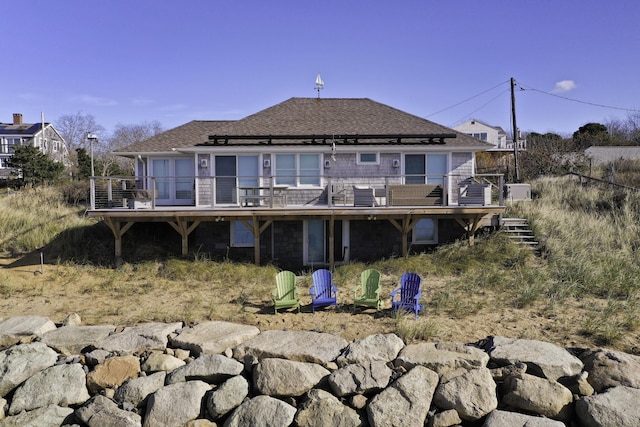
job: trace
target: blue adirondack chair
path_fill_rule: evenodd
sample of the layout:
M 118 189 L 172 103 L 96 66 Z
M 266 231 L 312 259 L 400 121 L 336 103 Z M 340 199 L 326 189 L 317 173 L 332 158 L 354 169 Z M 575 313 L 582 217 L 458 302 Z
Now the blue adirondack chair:
M 391 292 L 392 311 L 394 312 L 398 310 L 409 311 L 414 311 L 416 320 L 418 317 L 418 312 L 424 307 L 419 303 L 422 293 L 420 288 L 421 282 L 421 277 L 415 273 L 405 273 L 401 278 L 400 287 Z
M 329 270 L 323 269 L 319 269 L 314 272 L 312 276 L 313 284 L 310 289 L 310 293 L 312 297 L 312 312 L 315 312 L 315 309 L 319 307 L 324 307 L 332 305 L 337 306 L 337 294 L 338 290 L 332 281 L 332 274 Z

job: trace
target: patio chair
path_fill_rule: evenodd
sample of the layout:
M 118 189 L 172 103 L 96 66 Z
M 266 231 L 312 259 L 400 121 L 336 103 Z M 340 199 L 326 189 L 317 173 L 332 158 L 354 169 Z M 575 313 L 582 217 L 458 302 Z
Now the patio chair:
M 312 297 L 312 312 L 315 312 L 316 308 L 333 305 L 337 307 L 337 294 L 338 290 L 332 281 L 332 274 L 329 270 L 323 269 L 318 269 L 312 275 L 313 285 L 310 289 L 310 293 Z
M 374 269 L 367 269 L 361 273 L 361 284 L 354 288 L 354 311 L 357 306 L 375 307 L 377 311 L 381 309 L 382 303 L 380 296 L 381 287 L 380 286 L 380 272 Z
M 277 314 L 278 309 L 296 307 L 300 313 L 299 289 L 296 285 L 296 278 L 294 273 L 290 271 L 280 271 L 276 276 L 276 287 L 272 293 L 272 298 L 274 305 L 275 313 Z
M 398 310 L 409 311 L 414 311 L 416 320 L 417 320 L 419 311 L 423 308 L 419 301 L 422 294 L 420 287 L 421 283 L 421 277 L 415 273 L 405 273 L 401 278 L 400 287 L 391 292 L 392 311 L 395 312 Z

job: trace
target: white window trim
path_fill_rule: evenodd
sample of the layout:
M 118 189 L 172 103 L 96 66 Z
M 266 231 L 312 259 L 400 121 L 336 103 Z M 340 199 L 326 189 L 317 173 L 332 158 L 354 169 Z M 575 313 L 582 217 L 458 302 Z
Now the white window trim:
M 243 226 L 245 225 L 240 221 L 231 221 L 230 224 L 230 246 L 233 247 L 254 247 L 254 239 L 252 238 L 250 242 L 246 243 L 237 243 L 235 240 L 235 223 L 239 223 Z M 253 233 L 248 229 L 247 229 L 249 233 L 253 236 Z M 251 220 L 249 220 L 249 223 L 251 223 Z
M 278 170 L 277 159 L 279 155 L 295 155 L 295 188 L 322 188 L 323 170 L 323 157 L 321 153 L 288 153 L 284 152 L 274 154 L 271 161 L 273 169 L 273 174 L 278 184 L 278 179 L 277 174 Z M 301 178 L 300 157 L 302 155 L 316 155 L 318 159 L 318 184 L 303 184 L 300 182 Z
M 434 225 L 434 238 L 431 240 L 418 240 L 415 232 L 412 232 L 412 243 L 420 245 L 421 244 L 437 244 L 438 242 L 438 220 L 435 218 L 422 218 L 425 219 L 429 219 L 433 221 Z M 419 220 L 420 221 L 423 219 Z M 414 229 L 415 231 L 415 226 Z
M 379 165 L 380 163 L 380 153 L 378 152 L 358 152 L 356 156 L 356 164 L 359 165 Z M 374 154 L 376 158 L 374 162 L 366 161 L 362 161 L 361 159 L 361 155 L 363 154 Z

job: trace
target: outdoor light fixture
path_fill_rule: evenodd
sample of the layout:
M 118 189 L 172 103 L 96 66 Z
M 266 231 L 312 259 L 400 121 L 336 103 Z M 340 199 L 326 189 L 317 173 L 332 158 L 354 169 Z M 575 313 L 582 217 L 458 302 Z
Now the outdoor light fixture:
M 89 141 L 90 145 L 91 166 L 91 177 L 95 176 L 94 163 L 94 142 L 98 141 L 98 136 L 94 134 L 88 133 L 87 132 L 86 139 Z

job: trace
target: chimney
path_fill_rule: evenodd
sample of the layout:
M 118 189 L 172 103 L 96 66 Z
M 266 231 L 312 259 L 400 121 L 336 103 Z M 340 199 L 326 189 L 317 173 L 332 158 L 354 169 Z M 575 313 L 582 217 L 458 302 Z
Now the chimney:
M 13 124 L 16 125 L 22 125 L 22 114 L 18 113 L 14 113 L 13 116 Z

